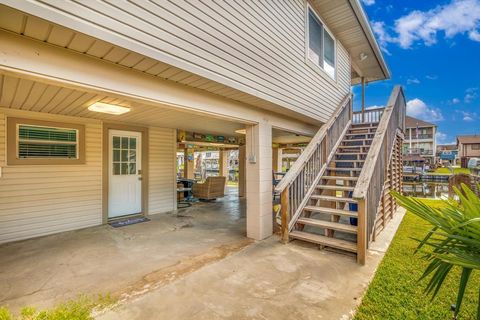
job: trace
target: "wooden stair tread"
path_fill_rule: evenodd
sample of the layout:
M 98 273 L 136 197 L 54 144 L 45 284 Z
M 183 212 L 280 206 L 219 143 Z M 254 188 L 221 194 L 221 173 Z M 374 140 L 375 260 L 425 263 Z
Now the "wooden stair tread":
M 374 139 L 372 138 L 360 138 L 358 139 L 345 139 L 341 141 L 344 142 L 354 142 L 367 141 L 371 141 Z
M 332 159 L 331 162 L 337 162 L 342 163 L 355 162 L 359 163 L 360 162 L 365 162 L 365 160 L 349 159 Z
M 352 233 L 356 234 L 357 232 L 357 226 L 350 225 L 342 223 L 338 223 L 329 221 L 322 220 L 302 217 L 297 220 L 297 223 L 321 228 L 335 230 L 348 233 Z
M 341 197 L 322 195 L 312 195 L 310 199 L 321 200 L 336 202 L 342 202 L 357 203 L 358 201 L 354 199 L 345 197 Z
M 306 211 L 322 213 L 335 215 L 351 217 L 357 217 L 359 212 L 346 210 L 317 206 L 305 206 L 304 209 Z
M 345 180 L 354 181 L 358 180 L 358 177 L 340 176 L 322 176 L 321 179 L 336 180 Z
M 363 169 L 361 168 L 356 168 L 340 167 L 327 167 L 327 170 L 336 171 L 355 171 L 359 172 Z
M 354 189 L 354 187 L 352 186 L 348 186 L 330 185 L 317 185 L 316 188 L 319 189 L 329 190 L 344 191 L 353 191 Z
M 334 248 L 356 253 L 357 251 L 357 244 L 352 242 L 335 238 L 304 232 L 295 230 L 290 233 L 290 237 L 296 239 L 318 244 Z
M 342 149 L 349 149 L 362 148 L 366 148 L 371 146 L 369 145 L 355 145 L 351 146 L 341 145 L 337 148 Z
M 365 152 L 336 152 L 335 155 L 338 156 L 349 155 L 347 156 L 358 155 L 366 155 L 369 153 Z

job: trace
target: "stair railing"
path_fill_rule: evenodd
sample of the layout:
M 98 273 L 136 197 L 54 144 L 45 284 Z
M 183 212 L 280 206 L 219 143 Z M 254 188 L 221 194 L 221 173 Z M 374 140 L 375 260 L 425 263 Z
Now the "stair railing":
M 384 110 L 361 172 L 353 193 L 353 198 L 358 201 L 358 222 L 357 245 L 357 261 L 361 264 L 365 264 L 367 249 L 374 226 L 379 202 L 382 196 L 384 183 L 387 177 L 387 173 L 390 155 L 397 136 L 397 129 L 404 133 L 405 127 L 405 116 L 406 110 L 405 97 L 401 86 L 396 86 L 391 93 L 387 106 Z
M 332 158 L 336 149 L 351 123 L 352 113 L 352 103 L 351 94 L 348 94 L 342 101 L 326 124 L 321 127 L 287 173 L 281 180 L 275 188 L 275 192 L 280 193 L 281 197 L 281 228 L 283 241 L 288 241 L 289 234 L 307 203 L 309 198 L 315 189 L 329 162 Z
M 359 111 L 353 112 L 352 122 L 353 124 L 364 123 L 378 123 L 380 120 L 385 109 L 384 107 L 379 107 L 381 108 L 376 108 L 366 109 L 363 114 L 363 118 L 362 115 L 362 111 Z

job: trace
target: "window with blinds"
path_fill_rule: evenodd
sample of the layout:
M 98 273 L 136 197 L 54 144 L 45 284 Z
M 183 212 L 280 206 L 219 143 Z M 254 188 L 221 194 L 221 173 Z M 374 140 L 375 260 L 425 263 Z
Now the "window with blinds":
M 308 34 L 307 38 L 308 44 L 308 59 L 316 65 L 323 69 L 331 78 L 335 79 L 335 41 L 333 37 L 326 29 L 324 25 L 314 11 L 308 6 Z
M 78 159 L 78 130 L 76 129 L 38 126 L 25 124 L 18 124 L 17 153 L 18 159 L 26 159 L 31 158 L 42 159 Z

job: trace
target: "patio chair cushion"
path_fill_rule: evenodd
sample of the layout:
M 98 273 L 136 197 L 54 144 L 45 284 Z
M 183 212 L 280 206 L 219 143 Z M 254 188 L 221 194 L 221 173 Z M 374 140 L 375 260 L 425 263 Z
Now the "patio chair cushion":
M 222 176 L 217 177 L 208 177 L 204 183 L 198 183 L 194 184 L 192 189 L 193 195 L 196 198 L 210 200 L 223 197 L 225 190 L 226 177 Z

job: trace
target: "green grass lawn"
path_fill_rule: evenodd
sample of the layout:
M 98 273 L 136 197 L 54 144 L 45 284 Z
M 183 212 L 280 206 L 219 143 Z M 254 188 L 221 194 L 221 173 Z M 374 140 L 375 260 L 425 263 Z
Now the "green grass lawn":
M 236 187 L 238 187 L 238 181 L 227 181 L 227 186 Z
M 74 300 L 70 300 L 64 303 L 58 305 L 50 309 L 40 310 L 30 307 L 24 307 L 18 315 L 13 314 L 5 307 L 0 306 L 0 320 L 94 320 L 91 312 L 95 309 L 102 309 L 112 305 L 115 301 L 108 295 L 104 296 L 99 296 L 94 298 L 90 298 L 86 296 L 81 296 Z
M 428 174 L 448 175 L 452 174 L 451 173 L 450 169 L 445 167 L 441 167 L 443 168 L 438 168 L 433 172 Z M 454 170 L 454 174 L 470 174 L 470 169 L 466 168 L 455 167 Z
M 456 301 L 456 294 L 458 287 L 459 277 L 454 277 L 452 273 L 446 280 L 443 287 L 435 299 L 431 302 L 431 297 L 424 294 L 427 281 L 418 282 L 428 263 L 421 259 L 421 254 L 412 255 L 418 243 L 410 237 L 423 238 L 431 227 L 423 221 L 412 214 L 407 213 L 396 234 L 367 291 L 357 312 L 354 320 L 379 319 L 385 320 L 412 319 L 418 320 L 445 319 L 451 319 L 450 305 Z M 469 319 L 475 319 L 478 297 L 478 291 L 480 287 L 480 274 L 474 271 L 471 280 L 468 285 L 458 320 Z M 443 202 L 434 200 L 424 200 L 435 206 L 441 206 Z M 460 275 L 459 270 L 454 275 Z

